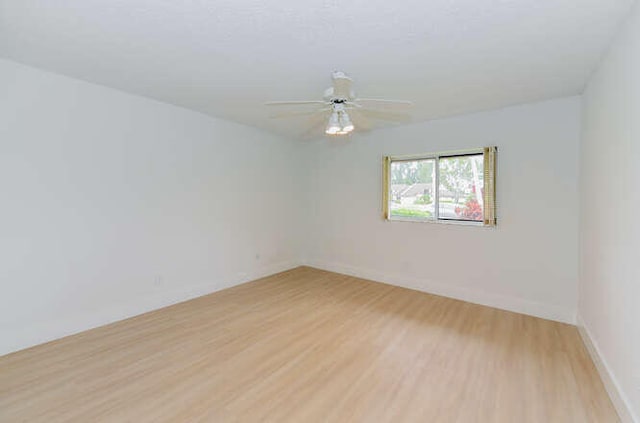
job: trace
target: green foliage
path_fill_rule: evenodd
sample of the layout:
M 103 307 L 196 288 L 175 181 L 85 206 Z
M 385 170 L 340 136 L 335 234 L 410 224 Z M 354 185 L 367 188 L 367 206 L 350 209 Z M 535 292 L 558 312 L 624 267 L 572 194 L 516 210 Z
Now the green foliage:
M 416 161 L 396 162 L 391 163 L 391 184 L 401 184 L 410 185 L 416 183 L 431 183 L 434 167 L 434 160 L 420 160 Z
M 414 202 L 414 204 L 428 204 L 432 203 L 432 199 L 430 195 L 427 193 L 426 193 L 423 195 L 418 197 Z
M 432 216 L 431 212 L 427 211 L 418 210 L 403 208 L 399 209 L 391 210 L 391 216 L 404 217 L 410 217 L 429 218 Z
M 444 158 L 440 159 L 440 184 L 442 185 L 450 192 L 454 195 L 454 202 L 458 204 L 458 196 L 462 193 L 469 189 L 469 183 L 472 179 L 472 170 L 470 160 L 466 157 L 452 157 L 450 158 Z

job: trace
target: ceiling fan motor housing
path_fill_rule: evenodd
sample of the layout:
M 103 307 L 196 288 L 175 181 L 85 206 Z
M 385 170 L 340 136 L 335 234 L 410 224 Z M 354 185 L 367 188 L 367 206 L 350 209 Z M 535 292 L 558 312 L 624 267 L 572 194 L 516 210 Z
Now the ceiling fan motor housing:
M 331 107 L 334 112 L 339 112 L 337 113 L 345 112 L 346 107 L 345 106 L 345 101 L 337 100 L 339 101 L 334 101 Z

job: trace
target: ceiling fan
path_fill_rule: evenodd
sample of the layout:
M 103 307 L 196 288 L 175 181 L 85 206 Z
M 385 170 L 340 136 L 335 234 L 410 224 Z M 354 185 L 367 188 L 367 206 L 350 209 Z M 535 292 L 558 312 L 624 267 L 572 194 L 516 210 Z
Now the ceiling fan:
M 371 129 L 370 119 L 375 119 L 404 122 L 410 120 L 410 116 L 405 113 L 398 113 L 397 110 L 404 111 L 413 105 L 411 101 L 361 98 L 357 97 L 352 87 L 353 80 L 343 72 L 335 71 L 332 75 L 333 85 L 326 89 L 322 100 L 294 101 L 276 101 L 264 103 L 268 106 L 294 106 L 298 107 L 312 105 L 319 106 L 319 108 L 312 110 L 294 111 L 272 114 L 272 118 L 294 117 L 307 115 L 316 116 L 318 121 L 317 125 L 326 122 L 325 133 L 329 135 L 347 135 L 356 129 L 367 130 Z M 316 129 L 315 125 L 311 130 Z

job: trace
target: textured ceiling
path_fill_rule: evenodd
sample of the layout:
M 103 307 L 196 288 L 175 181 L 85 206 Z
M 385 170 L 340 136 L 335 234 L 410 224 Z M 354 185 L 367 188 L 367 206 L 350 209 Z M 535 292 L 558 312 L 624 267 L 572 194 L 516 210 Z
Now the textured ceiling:
M 320 99 L 333 70 L 342 70 L 354 78 L 356 91 L 363 96 L 413 100 L 412 120 L 417 121 L 579 93 L 634 0 L 301 0 L 107 0 L 0 0 L 0 56 L 49 70 L 204 112 L 292 137 L 299 137 L 309 125 L 308 118 L 270 119 L 265 100 Z

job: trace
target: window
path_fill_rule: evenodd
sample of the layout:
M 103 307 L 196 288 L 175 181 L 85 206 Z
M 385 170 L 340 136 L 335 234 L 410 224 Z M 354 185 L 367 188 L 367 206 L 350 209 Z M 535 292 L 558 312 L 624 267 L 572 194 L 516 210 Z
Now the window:
M 495 147 L 458 152 L 442 153 L 405 157 L 384 157 L 384 218 L 390 220 L 431 221 L 445 221 L 474 223 L 481 225 L 493 226 L 496 222 L 495 211 Z

